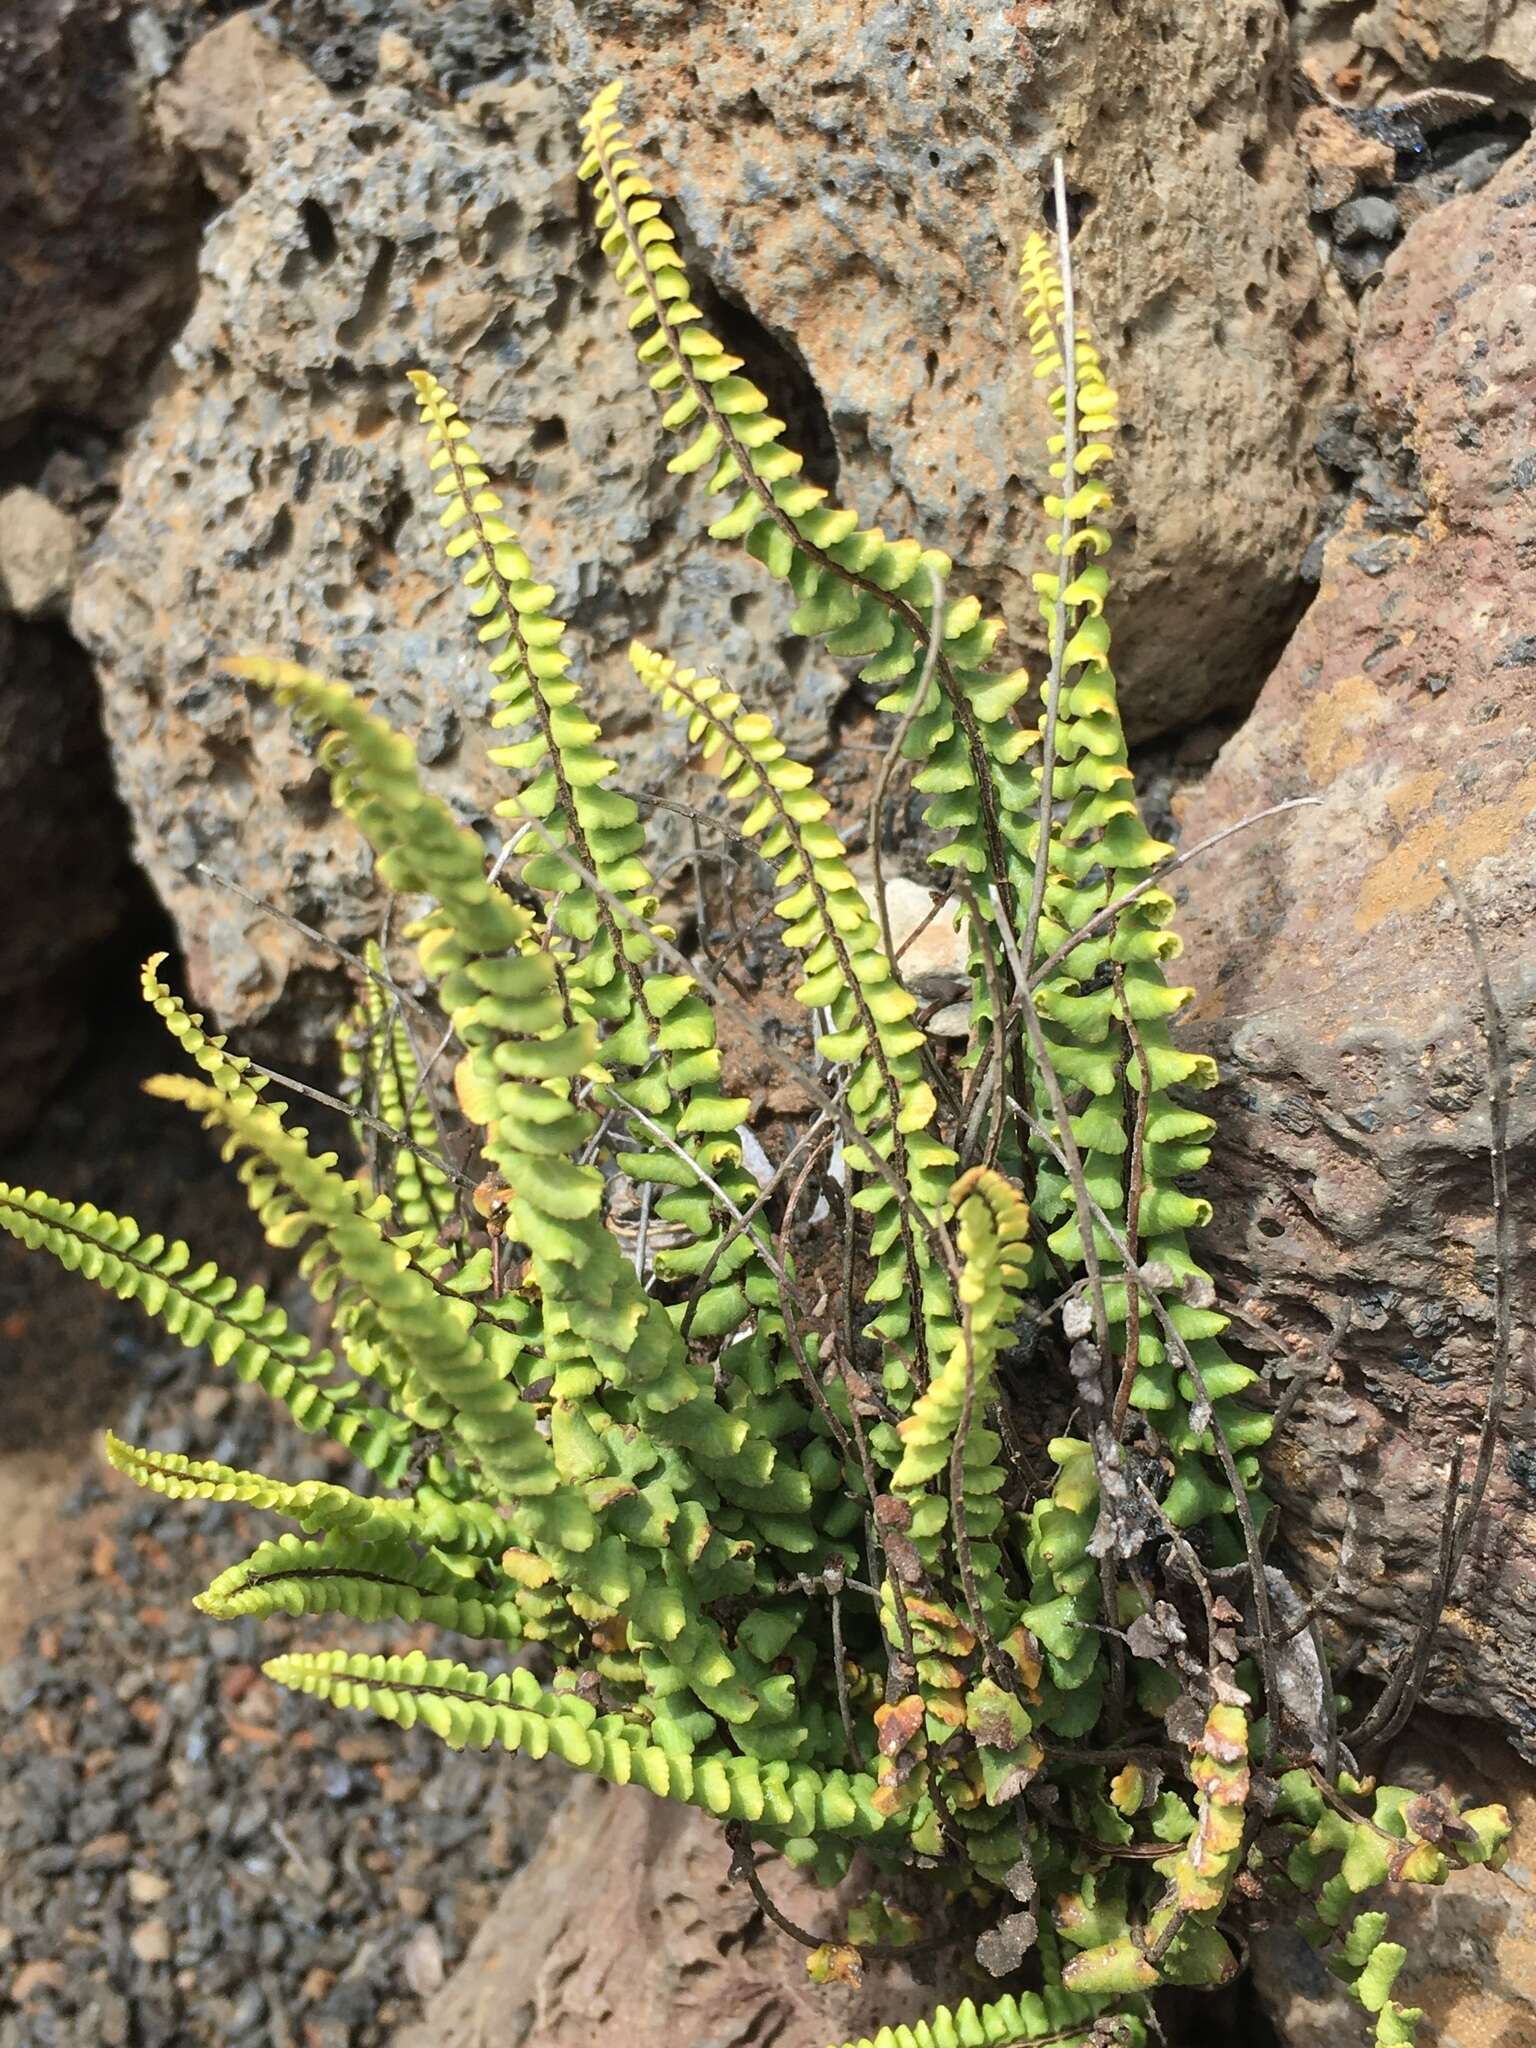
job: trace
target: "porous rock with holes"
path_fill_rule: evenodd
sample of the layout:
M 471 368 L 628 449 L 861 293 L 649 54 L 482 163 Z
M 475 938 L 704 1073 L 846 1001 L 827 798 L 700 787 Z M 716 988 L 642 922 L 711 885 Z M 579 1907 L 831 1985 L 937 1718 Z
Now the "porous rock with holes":
M 1384 439 L 1400 434 L 1417 458 L 1423 508 L 1395 520 L 1362 494 L 1328 545 L 1319 596 L 1250 717 L 1183 815 L 1190 843 L 1288 795 L 1320 795 L 1321 803 L 1229 841 L 1185 870 L 1189 978 L 1201 992 L 1187 1035 L 1222 1064 L 1211 1245 L 1221 1274 L 1260 1323 L 1251 1338 L 1282 1372 L 1313 1375 L 1271 1457 L 1290 1543 L 1318 1588 L 1342 1562 L 1327 1615 L 1379 1677 L 1408 1642 L 1428 1591 L 1452 1446 L 1465 1445 L 1469 1474 L 1495 1353 L 1486 1069 L 1477 968 L 1439 864 L 1457 874 L 1483 935 L 1509 1041 L 1516 1356 L 1487 1510 L 1446 1620 L 1429 1690 L 1438 1704 L 1493 1719 L 1536 1758 L 1536 1422 L 1529 1342 L 1536 1260 L 1520 1191 L 1531 1183 L 1536 886 L 1536 634 L 1517 600 L 1536 566 L 1536 153 L 1528 146 L 1482 191 L 1451 202 L 1411 228 L 1366 312 L 1358 358 L 1359 395 Z

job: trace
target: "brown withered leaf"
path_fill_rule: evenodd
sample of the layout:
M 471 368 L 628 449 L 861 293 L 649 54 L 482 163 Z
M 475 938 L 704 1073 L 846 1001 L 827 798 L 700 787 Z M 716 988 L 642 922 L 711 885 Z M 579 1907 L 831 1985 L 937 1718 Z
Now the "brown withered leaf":
M 1174 1608 L 1167 1601 L 1155 1601 L 1149 1612 L 1137 1617 L 1126 1632 L 1126 1643 L 1133 1657 L 1162 1664 L 1174 1647 L 1183 1645 L 1186 1640 L 1186 1632 Z
M 840 1984 L 857 1990 L 863 1983 L 863 1959 L 857 1948 L 842 1944 L 825 1943 L 809 1953 L 806 1968 L 809 1976 L 817 1985 Z
M 904 1586 L 914 1587 L 926 1584 L 926 1572 L 916 1548 L 908 1538 L 893 1528 L 884 1533 L 882 1543 L 885 1556 L 892 1570 Z
M 922 1730 L 925 1710 L 922 1696 L 911 1694 L 900 1700 L 877 1707 L 873 1716 L 877 1730 L 877 1745 L 882 1756 L 893 1757 L 906 1748 Z

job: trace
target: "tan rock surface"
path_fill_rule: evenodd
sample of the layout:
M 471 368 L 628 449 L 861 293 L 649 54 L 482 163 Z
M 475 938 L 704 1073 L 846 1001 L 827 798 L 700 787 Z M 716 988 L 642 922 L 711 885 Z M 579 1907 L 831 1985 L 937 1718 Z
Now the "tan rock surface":
M 209 889 L 196 863 L 236 872 L 346 942 L 372 928 L 379 911 L 356 838 L 328 820 L 311 759 L 272 710 L 219 676 L 218 652 L 257 645 L 296 653 L 376 691 L 381 710 L 422 737 L 429 771 L 467 817 L 486 819 L 504 784 L 485 764 L 484 682 L 438 560 L 403 372 L 425 360 L 455 385 L 596 679 L 597 702 L 635 786 L 660 786 L 683 756 L 629 680 L 623 651 L 633 632 L 715 667 L 776 712 L 798 748 L 823 745 L 848 673 L 786 631 L 791 605 L 750 560 L 703 537 L 706 509 L 663 469 L 663 446 L 606 279 L 582 236 L 571 109 L 600 72 L 629 75 L 628 105 L 687 234 L 694 267 L 820 476 L 874 517 L 945 545 L 1030 642 L 1040 421 L 1018 325 L 1012 252 L 1037 220 L 1050 150 L 1065 146 L 1085 216 L 1078 240 L 1093 309 L 1126 388 L 1130 451 L 1120 614 L 1129 703 L 1144 730 L 1175 725 L 1252 688 L 1295 609 L 1297 568 L 1318 516 L 1309 445 L 1340 366 L 1343 339 L 1321 291 L 1299 166 L 1286 141 L 1280 24 L 1231 0 L 1169 22 L 1145 0 L 1121 17 L 1080 0 L 1047 21 L 974 3 L 942 13 L 937 39 L 891 9 L 684 10 L 656 37 L 645 8 L 562 3 L 532 11 L 553 71 L 450 100 L 391 34 L 381 83 L 358 100 L 314 99 L 246 23 L 228 23 L 195 47 L 158 101 L 222 190 L 250 181 L 205 236 L 196 308 L 125 466 L 122 498 L 74 604 L 74 627 L 99 661 L 117 764 L 144 860 L 185 936 L 195 993 L 234 1027 L 281 1008 L 294 970 L 317 965 L 295 937 Z M 314 1041 L 325 1019 L 306 972 L 291 993 Z M 1134 74 L 1135 90 L 1119 110 L 1095 81 Z
M 327 98 L 323 87 L 302 62 L 275 42 L 249 14 L 237 14 L 213 27 L 194 44 L 176 71 L 154 95 L 154 119 L 168 147 L 186 149 L 196 160 L 206 185 L 224 205 L 233 200 L 248 181 L 257 144 L 256 129 L 285 99 L 318 111 Z
M 747 1889 L 728 1882 L 729 1855 L 717 1822 L 631 1787 L 621 1792 L 581 1780 L 556 1811 L 541 1848 L 510 1883 L 463 1963 L 420 2020 L 397 2037 L 395 2048 L 704 2048 L 816 2048 L 929 2012 L 943 1993 L 917 1985 L 905 1969 L 871 1967 L 863 1991 L 811 1985 L 804 1970 L 805 1950 L 764 1924 Z M 776 1903 L 800 1925 L 835 1928 L 837 1895 L 823 1894 L 780 1862 L 764 1860 L 762 1875 Z
M 1527 105 L 1536 89 L 1536 16 L 1526 0 L 1369 0 L 1362 8 L 1339 4 L 1341 0 L 1301 0 L 1293 10 L 1297 43 L 1325 61 L 1329 69 L 1353 69 L 1363 75 L 1367 100 L 1414 88 L 1465 85 Z
M 77 523 L 64 511 L 38 492 L 22 485 L 0 495 L 0 603 L 24 618 L 33 619 L 62 610 L 75 578 L 80 539 Z
M 374 928 L 379 910 L 362 841 L 330 814 L 311 754 L 271 703 L 219 673 L 220 652 L 261 648 L 305 658 L 370 691 L 383 714 L 417 736 L 430 779 L 495 842 L 492 808 L 509 784 L 486 760 L 488 678 L 440 545 L 406 370 L 428 362 L 453 384 L 528 544 L 579 634 L 601 713 L 633 787 L 666 780 L 686 743 L 660 739 L 624 654 L 632 634 L 712 655 L 742 688 L 771 700 L 798 745 L 820 737 L 842 677 L 776 632 L 756 563 L 704 540 L 681 483 L 661 474 L 652 407 L 604 271 L 579 257 L 575 141 L 553 88 L 525 81 L 451 108 L 437 95 L 386 85 L 351 103 L 283 94 L 255 126 L 267 155 L 204 242 L 197 310 L 173 352 L 174 373 L 126 458 L 121 505 L 95 549 L 72 608 L 73 628 L 99 659 L 109 729 L 143 859 L 182 928 L 195 989 L 229 1023 L 269 1009 L 309 949 L 197 875 L 199 860 L 257 887 L 346 942 Z

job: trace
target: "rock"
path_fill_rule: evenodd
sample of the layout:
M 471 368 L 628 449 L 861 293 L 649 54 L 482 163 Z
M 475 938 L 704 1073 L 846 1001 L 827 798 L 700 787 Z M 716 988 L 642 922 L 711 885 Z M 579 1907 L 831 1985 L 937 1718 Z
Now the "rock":
M 434 1925 L 426 1924 L 416 1929 L 407 1940 L 402 1951 L 402 1973 L 411 1991 L 421 1998 L 428 1998 L 441 1988 L 445 1977 L 444 1961 L 441 1940 Z
M 1296 117 L 1296 148 L 1307 169 L 1307 195 L 1314 213 L 1327 213 L 1348 204 L 1363 184 L 1392 184 L 1398 155 L 1390 144 L 1365 134 L 1331 106 L 1305 106 Z
M 1021 9 L 976 0 L 920 13 L 867 0 L 833 8 L 811 0 L 729 14 L 712 8 L 680 9 L 660 39 L 647 0 L 553 0 L 537 11 L 550 61 L 576 98 L 611 76 L 628 80 L 622 112 L 664 170 L 696 259 L 724 295 L 796 354 L 824 415 L 840 498 L 894 531 L 915 533 L 954 552 L 960 577 L 1002 610 L 1035 658 L 1039 419 L 1010 280 L 1024 232 L 1039 225 L 1053 150 L 1063 149 L 1081 223 L 1075 242 L 1088 310 L 1109 350 L 1134 440 L 1116 485 L 1127 505 L 1117 557 L 1118 670 L 1130 725 L 1141 735 L 1188 723 L 1224 701 L 1247 700 L 1294 617 L 1296 573 L 1320 494 L 1304 453 L 1342 363 L 1343 331 L 1324 294 L 1283 101 L 1285 21 L 1234 3 L 1174 10 L 1142 0 L 1112 10 L 1092 0 Z M 1103 81 L 1135 79 L 1122 106 Z
M 942 1007 L 923 1020 L 925 1030 L 930 1037 L 947 1038 L 965 1038 L 969 1036 L 971 1025 L 971 1005 L 969 1001 L 959 1001 Z
M 0 844 L 10 885 L 0 926 L 0 1140 L 10 1142 L 27 1129 L 80 1050 L 90 1022 L 89 980 L 101 948 L 140 907 L 126 863 L 127 828 L 117 801 L 100 721 L 96 688 L 85 660 L 56 624 L 17 622 L 0 611 Z
M 206 184 L 222 203 L 233 201 L 248 180 L 257 123 L 284 101 L 317 114 L 326 101 L 325 89 L 304 64 L 267 35 L 250 14 L 237 14 L 210 29 L 191 47 L 175 72 L 154 94 L 155 121 L 168 147 L 188 150 L 195 160 Z
M 1396 152 L 1384 141 L 1365 135 L 1339 111 L 1327 106 L 1308 106 L 1296 117 L 1295 140 L 1307 172 L 1309 204 L 1314 212 L 1329 212 L 1347 203 L 1363 186 L 1385 186 L 1394 179 Z
M 135 1867 L 128 1872 L 127 1883 L 129 1896 L 134 1905 L 149 1906 L 157 1904 L 170 1895 L 172 1888 L 171 1882 L 158 1872 L 142 1867 Z
M 74 520 L 42 494 L 27 487 L 16 487 L 0 495 L 0 604 L 24 618 L 33 619 L 61 611 L 74 581 L 79 545 L 79 532 Z
M 1387 99 L 1414 88 L 1470 86 L 1491 93 L 1503 90 L 1512 101 L 1528 100 L 1536 86 L 1536 22 L 1525 0 L 1370 0 L 1360 9 L 1341 9 L 1335 0 L 1300 0 L 1291 10 L 1296 44 L 1311 54 L 1319 71 L 1350 64 L 1365 81 L 1367 99 Z
M 25 1964 L 12 1975 L 7 1988 L 8 1998 L 17 2005 L 26 2005 L 39 1990 L 61 1990 L 66 1980 L 65 1966 L 54 1958 L 35 1960 Z
M 936 892 L 896 874 L 885 879 L 885 898 L 892 942 L 902 978 L 915 993 L 930 995 L 956 991 L 956 985 L 968 982 L 968 942 L 961 904 L 956 898 L 940 898 Z
M 1335 262 L 1340 275 L 1354 288 L 1359 289 L 1378 282 L 1383 275 L 1387 258 L 1390 253 L 1390 245 L 1384 242 L 1366 240 L 1339 249 L 1336 253 Z
M 157 1918 L 138 1924 L 129 1935 L 129 1943 L 139 1961 L 147 1965 L 160 1964 L 169 1962 L 175 1950 L 169 1927 Z
M 436 93 L 460 99 L 482 86 L 516 79 L 527 67 L 532 39 L 524 5 L 508 5 L 506 0 L 273 0 L 259 11 L 262 27 L 271 31 L 330 89 L 350 93 L 391 74 L 405 48 L 413 53 L 410 65 L 422 64 Z
M 1331 225 L 1335 241 L 1347 246 L 1372 240 L 1388 243 L 1398 234 L 1400 223 L 1397 207 L 1383 196 L 1371 194 L 1350 200 L 1334 213 Z
M 1287 1540 L 1314 1586 L 1325 1584 L 1344 1545 L 1341 1581 L 1325 1610 L 1378 1677 L 1403 1650 L 1425 1597 L 1452 1445 L 1469 1447 L 1480 1424 L 1494 1354 L 1486 1070 L 1478 974 L 1438 863 L 1457 873 L 1482 933 L 1510 1041 L 1514 1187 L 1528 1184 L 1532 1163 L 1531 1055 L 1536 973 L 1529 936 L 1536 909 L 1536 638 L 1516 594 L 1529 584 L 1536 461 L 1536 151 L 1528 147 L 1483 192 L 1451 202 L 1411 228 L 1365 313 L 1358 358 L 1360 413 L 1383 445 L 1402 435 L 1418 461 L 1425 511 L 1395 522 L 1359 495 L 1328 549 L 1321 592 L 1253 712 L 1182 817 L 1188 843 L 1286 796 L 1316 792 L 1322 804 L 1228 842 L 1185 870 L 1189 978 L 1201 992 L 1192 1033 L 1223 1065 L 1210 1247 L 1230 1295 L 1258 1319 L 1249 1334 L 1281 1372 L 1322 1376 L 1297 1406 L 1271 1463 Z M 1443 1629 L 1430 1687 L 1436 1701 L 1498 1720 L 1526 1753 L 1536 1755 L 1536 1419 L 1525 1374 L 1536 1258 L 1522 1223 L 1510 1278 L 1520 1345 L 1485 1513 Z
M 199 860 L 279 892 L 285 908 L 355 943 L 379 916 L 362 847 L 327 815 L 312 755 L 268 704 L 217 674 L 217 652 L 256 645 L 300 654 L 376 691 L 466 819 L 486 820 L 505 781 L 485 765 L 484 680 L 436 549 L 403 371 L 425 359 L 456 387 L 594 675 L 597 705 L 637 787 L 672 775 L 684 751 L 630 682 L 623 650 L 633 632 L 727 671 L 735 687 L 775 708 L 792 746 L 820 747 L 847 673 L 785 630 L 791 603 L 738 551 L 707 542 L 696 493 L 662 473 L 661 447 L 613 295 L 581 232 L 571 107 L 602 72 L 634 73 L 628 103 L 687 234 L 699 279 L 821 475 L 875 517 L 954 548 L 964 575 L 1029 627 L 1040 518 L 1022 478 L 1039 468 L 1041 424 L 1018 340 L 1010 253 L 1036 219 L 1050 149 L 1065 142 L 1082 211 L 1081 266 L 1138 434 L 1121 575 L 1127 700 L 1142 730 L 1182 723 L 1221 699 L 1247 695 L 1290 614 L 1320 495 L 1309 444 L 1340 367 L 1343 332 L 1322 291 L 1278 100 L 1277 40 L 1249 40 L 1235 4 L 1181 18 L 1168 43 L 1081 0 L 1038 33 L 975 3 L 946 20 L 942 48 L 908 47 L 872 0 L 837 18 L 813 8 L 727 43 L 706 10 L 642 61 L 640 10 L 563 1 L 536 14 L 556 83 L 479 86 L 451 104 L 421 80 L 415 48 L 441 84 L 443 43 L 485 16 L 464 4 L 442 9 L 431 35 L 412 8 L 357 3 L 281 31 L 318 68 L 330 14 L 384 37 L 381 83 L 358 102 L 319 104 L 241 20 L 208 35 L 159 94 L 162 111 L 226 190 L 250 180 L 205 238 L 196 308 L 124 469 L 121 506 L 96 546 L 71 619 L 101 666 L 110 729 L 141 855 L 182 931 L 195 995 L 236 1028 L 282 1008 L 303 1025 L 286 1058 L 315 1052 L 325 1019 L 312 951 L 196 874 Z M 1134 58 L 1147 77 L 1135 121 L 1101 119 L 1095 78 Z M 1139 137 L 1159 132 L 1155 181 Z M 1191 105 L 1190 75 L 1222 118 Z M 1016 116 L 1028 141 L 997 140 Z
M 0 73 L 6 80 L 7 147 L 0 155 L 0 289 L 5 307 L 6 345 L 0 368 L 0 442 L 22 432 L 39 411 L 50 410 L 120 426 L 142 409 L 145 376 L 190 303 L 199 226 L 196 181 L 160 144 L 149 122 L 127 9 L 90 0 L 9 0 L 0 23 Z
M 624 654 L 633 634 L 716 663 L 743 692 L 773 705 L 792 745 L 820 744 L 843 676 L 783 631 L 790 610 L 742 551 L 709 542 L 684 481 L 663 476 L 653 411 L 610 280 L 580 247 L 576 138 L 554 89 L 528 81 L 455 108 L 386 86 L 349 105 L 275 104 L 255 127 L 266 153 L 248 188 L 212 226 L 204 248 L 197 309 L 174 351 L 174 372 L 125 461 L 121 504 L 97 543 L 71 612 L 74 629 L 99 660 L 107 721 L 142 858 L 183 932 L 194 991 L 230 1024 L 267 1012 L 313 955 L 304 943 L 194 872 L 204 860 L 347 941 L 375 929 L 379 909 L 361 839 L 331 815 L 310 748 L 266 697 L 219 675 L 219 652 L 256 647 L 297 654 L 374 693 L 380 711 L 420 739 L 430 778 L 466 820 L 487 821 L 509 778 L 486 763 L 488 677 L 440 543 L 406 370 L 427 361 L 455 388 L 541 570 L 556 586 L 628 782 L 641 789 L 674 775 L 687 741 L 659 728 Z M 300 977 L 289 1012 L 310 1024 L 309 1051 L 326 1023 L 311 971 Z
M 583 1780 L 568 1792 L 535 1856 L 504 1890 L 462 1964 L 417 2023 L 398 2034 L 393 2048 L 585 2048 L 594 2042 L 622 2040 L 628 2048 L 732 2048 L 771 2041 L 775 2048 L 814 2048 L 924 2016 L 944 1993 L 919 1986 L 906 1968 L 871 1965 L 863 1990 L 810 1984 L 802 1949 L 765 1924 L 745 1886 L 728 1881 L 729 1854 L 717 1821 L 633 1787 L 620 1792 Z M 858 1889 L 854 1878 L 841 1893 L 823 1893 L 776 1858 L 763 1858 L 762 1877 L 777 1905 L 798 1924 L 832 1928 Z
M 1391 1749 L 1384 1768 L 1390 1782 L 1449 1795 L 1467 1804 L 1504 1803 L 1514 1823 L 1507 1864 L 1501 1874 L 1479 1869 L 1455 1873 L 1443 1888 L 1406 1885 L 1379 1900 L 1389 1913 L 1388 1938 L 1407 1948 L 1407 1959 L 1393 1992 L 1399 2003 L 1422 2007 L 1421 2038 L 1445 2048 L 1516 2048 L 1536 2038 L 1536 1917 L 1532 1907 L 1531 1874 L 1536 1858 L 1536 1773 L 1487 1730 L 1427 1715 Z M 1284 2048 L 1336 2048 L 1342 2030 L 1338 1983 L 1306 1941 L 1290 1928 L 1256 1934 L 1251 1951 L 1256 1988 Z

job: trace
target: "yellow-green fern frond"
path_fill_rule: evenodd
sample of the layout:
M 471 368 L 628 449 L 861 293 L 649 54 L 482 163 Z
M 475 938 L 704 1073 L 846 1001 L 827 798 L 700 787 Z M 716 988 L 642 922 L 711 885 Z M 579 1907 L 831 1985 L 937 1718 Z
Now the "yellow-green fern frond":
M 855 512 L 826 505 L 826 492 L 802 479 L 803 459 L 782 441 L 784 427 L 736 357 L 709 330 L 689 286 L 672 231 L 617 114 L 619 85 L 600 91 L 582 122 L 588 151 L 580 172 L 594 187 L 603 249 L 632 308 L 629 320 L 652 389 L 670 398 L 662 425 L 692 437 L 668 467 L 675 473 L 709 472 L 708 493 L 738 492 L 709 530 L 716 539 L 740 539 L 773 576 L 789 582 L 799 602 L 789 629 L 822 640 L 834 656 L 866 656 L 861 678 L 887 688 L 881 707 L 911 718 L 903 751 L 921 765 L 914 786 L 934 797 L 926 819 L 944 838 L 939 858 L 966 871 L 987 915 L 1011 914 L 1028 882 L 1028 806 L 1019 760 L 1025 742 L 1012 716 L 1029 683 L 1022 669 L 1000 673 L 986 668 L 1004 629 L 973 597 L 947 596 L 933 677 L 916 706 L 937 592 L 947 585 L 953 563 L 944 553 L 861 526 Z
M 526 1634 L 515 1582 L 506 1581 L 498 1591 L 440 1557 L 414 1549 L 405 1531 L 382 1527 L 376 1519 L 358 1530 L 329 1529 L 318 1540 L 287 1534 L 262 1544 L 246 1559 L 222 1572 L 194 1603 L 202 1611 L 219 1618 L 342 1613 L 370 1624 L 390 1619 L 445 1628 L 472 1638 L 519 1642 Z
M 374 1712 L 407 1727 L 422 1723 L 456 1749 L 500 1746 L 539 1758 L 553 1752 L 572 1767 L 622 1785 L 633 1782 L 722 1818 L 748 1821 L 768 1837 L 836 1832 L 856 1840 L 879 1835 L 888 1823 L 873 1803 L 874 1781 L 866 1776 L 721 1752 L 695 1752 L 686 1746 L 658 1743 L 645 1721 L 619 1713 L 602 1714 L 577 1693 L 545 1690 L 523 1667 L 497 1676 L 417 1653 L 394 1658 L 336 1651 L 279 1656 L 262 1667 L 275 1682 L 326 1699 L 335 1705 Z
M 635 672 L 671 714 L 685 720 L 689 738 L 746 813 L 741 833 L 774 868 L 785 944 L 806 955 L 796 1000 L 831 1019 L 815 1041 L 823 1058 L 851 1069 L 846 1101 L 864 1144 L 847 1148 L 847 1165 L 865 1178 L 856 1203 L 875 1218 L 872 1246 L 880 1268 L 867 1296 L 882 1309 L 870 1333 L 909 1353 L 919 1385 L 927 1383 L 929 1351 L 947 1342 L 953 1326 L 948 1286 L 923 1234 L 873 1160 L 887 1162 L 901 1188 L 909 1189 L 921 1223 L 939 1218 L 946 1204 L 955 1155 L 933 1132 L 938 1107 L 922 1066 L 926 1037 L 915 1021 L 916 1002 L 898 978 L 884 950 L 878 926 L 828 817 L 831 805 L 814 787 L 811 770 L 790 758 L 765 714 L 743 710 L 738 696 L 713 677 L 697 675 L 635 643 L 630 651 Z M 887 1385 L 901 1397 L 911 1392 L 911 1366 L 898 1362 L 887 1370 Z

